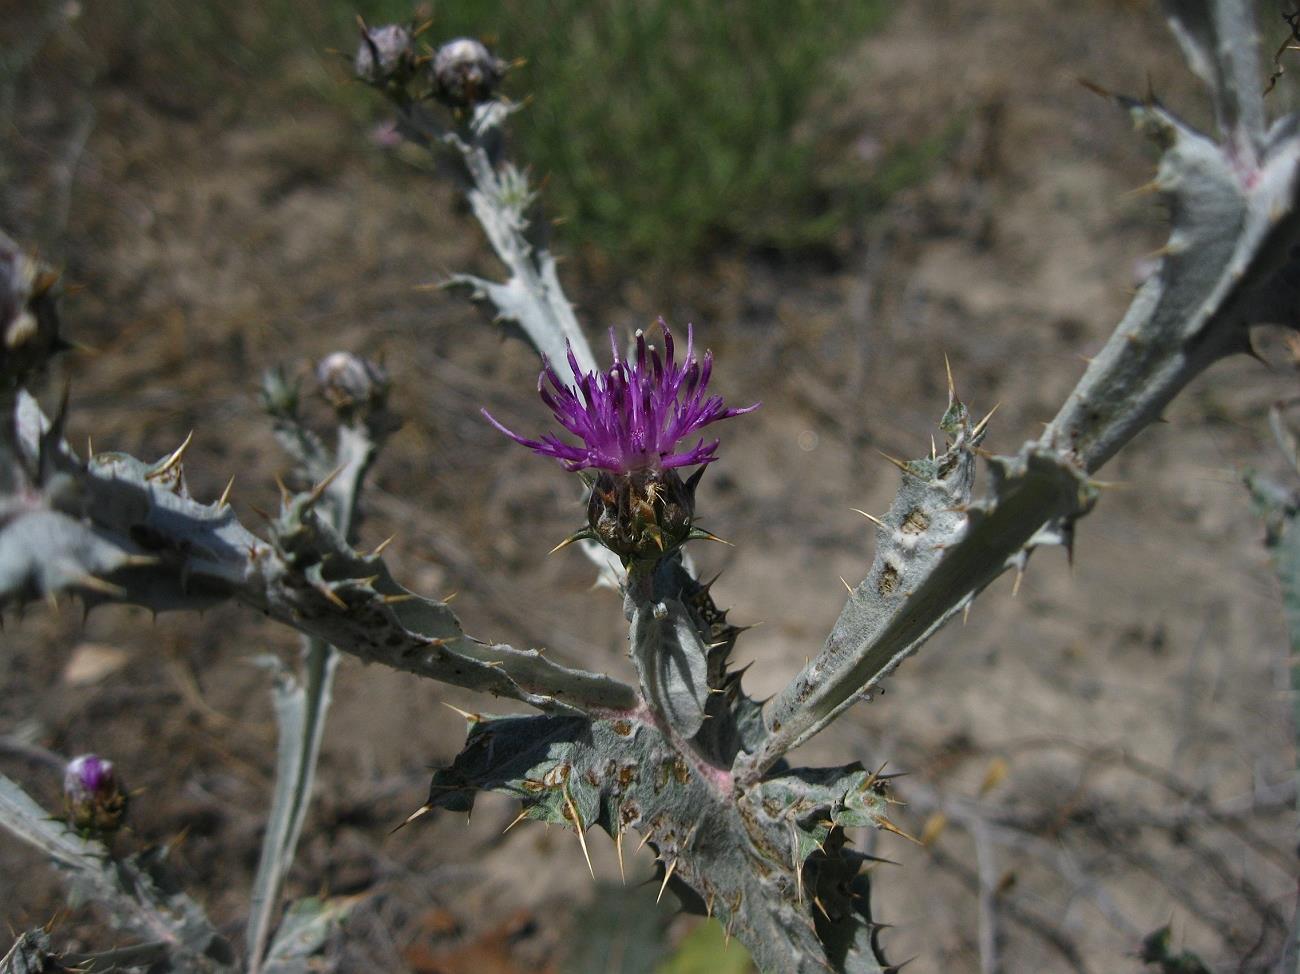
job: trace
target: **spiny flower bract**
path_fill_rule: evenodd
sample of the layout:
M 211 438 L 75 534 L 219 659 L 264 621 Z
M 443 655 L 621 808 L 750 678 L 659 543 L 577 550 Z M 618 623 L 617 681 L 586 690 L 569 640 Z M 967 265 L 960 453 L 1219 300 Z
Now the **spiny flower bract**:
M 542 455 L 558 459 L 570 472 L 590 467 L 620 474 L 706 464 L 715 460 L 719 441 L 699 438 L 694 446 L 679 448 L 679 443 L 713 422 L 754 411 L 759 403 L 743 408 L 726 408 L 720 396 L 705 396 L 712 368 L 712 352 L 706 351 L 701 360 L 694 356 L 693 327 L 689 325 L 684 360 L 677 362 L 673 337 L 667 325 L 659 319 L 664 338 L 664 351 L 649 345 L 643 332 L 637 330 L 634 360 L 621 359 L 612 328 L 610 334 L 613 363 L 606 372 L 582 372 L 570 347 L 568 358 L 577 386 L 566 386 L 548 361 L 539 377 L 538 392 L 562 427 L 583 442 L 571 444 L 549 433 L 534 441 L 510 431 L 483 409 L 487 419 L 510 438 Z

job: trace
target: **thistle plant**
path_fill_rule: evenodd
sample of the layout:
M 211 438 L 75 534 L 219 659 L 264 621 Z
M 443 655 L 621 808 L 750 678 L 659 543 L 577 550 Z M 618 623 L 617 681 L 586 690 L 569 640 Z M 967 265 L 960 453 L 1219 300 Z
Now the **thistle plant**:
M 792 767 L 786 755 L 877 689 L 904 660 L 1004 571 L 1023 573 L 1038 547 L 1072 545 L 1077 524 L 1099 497 L 1094 473 L 1217 359 L 1249 349 L 1249 326 L 1270 321 L 1296 329 L 1298 118 L 1266 124 L 1248 8 L 1241 0 L 1168 3 L 1177 38 L 1213 96 L 1219 138 L 1195 131 L 1154 100 L 1114 99 L 1163 152 L 1153 188 L 1167 200 L 1174 224 L 1160 264 L 1046 430 L 1011 456 L 988 455 L 981 447 L 991 418 L 976 419 L 951 382 L 935 445 L 920 458 L 894 461 L 901 481 L 892 505 L 877 517 L 875 561 L 851 592 L 824 645 L 769 703 L 751 699 L 731 663 L 742 628 L 731 624 L 691 565 L 689 542 L 713 537 L 697 525 L 698 486 L 720 448 L 704 427 L 754 411 L 707 394 L 713 359 L 696 355 L 692 327 L 681 360 L 670 327 L 661 323 L 662 348 L 641 332 L 626 355 L 612 332 L 610 368 L 600 371 L 535 227 L 535 196 L 524 173 L 504 158 L 504 129 L 517 106 L 498 94 L 505 64 L 480 44 L 462 39 L 427 49 L 412 26 L 365 27 L 354 62 L 359 77 L 392 102 L 402 132 L 412 143 L 460 157 L 469 203 L 508 274 L 503 282 L 459 274 L 447 283 L 468 288 L 530 342 L 542 360 L 539 394 L 565 432 L 526 437 L 487 417 L 504 435 L 584 478 L 586 523 L 570 537 L 620 591 L 637 684 L 557 665 L 542 654 L 469 637 L 447 603 L 406 590 L 390 574 L 379 551 L 361 553 L 352 546 L 357 490 L 387 429 L 387 377 L 377 366 L 341 355 L 320 364 L 320 382 L 340 421 L 333 452 L 298 419 L 296 386 L 282 375 L 269 375 L 263 394 L 278 437 L 295 458 L 303 484 L 286 487 L 262 537 L 240 525 L 225 497 L 205 505 L 187 492 L 182 448 L 152 464 L 119 453 L 79 457 L 62 437 L 63 409 L 49 419 L 24 386 L 61 342 L 50 277 L 8 240 L 0 240 L 0 407 L 0 607 L 76 593 L 89 605 L 110 601 L 184 610 L 235 600 L 305 634 L 303 672 L 278 671 L 277 707 L 282 729 L 278 782 L 242 961 L 188 900 L 167 899 L 140 859 L 109 861 L 104 845 L 50 821 L 17 785 L 0 778 L 0 822 L 41 849 L 142 939 L 141 951 L 183 970 L 304 970 L 334 907 L 274 914 L 305 811 L 336 651 L 532 707 L 538 713 L 470 713 L 463 750 L 433 777 L 427 799 L 406 821 L 440 810 L 468 812 L 483 790 L 519 800 L 519 818 L 573 829 L 584 853 L 593 827 L 611 835 L 620 856 L 632 835 L 655 853 L 660 895 L 671 888 L 686 909 L 715 916 L 767 972 L 877 974 L 898 969 L 885 958 L 867 855 L 849 847 L 847 828 L 897 833 L 887 755 L 829 768 Z M 21 959 L 48 948 L 34 932 L 14 947 Z M 989 481 L 976 489 L 981 458 Z

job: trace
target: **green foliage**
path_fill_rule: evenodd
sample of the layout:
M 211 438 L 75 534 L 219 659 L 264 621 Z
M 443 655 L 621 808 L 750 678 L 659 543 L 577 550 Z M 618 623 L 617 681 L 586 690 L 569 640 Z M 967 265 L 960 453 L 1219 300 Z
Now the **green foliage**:
M 822 111 L 846 85 L 833 68 L 836 59 L 881 22 L 889 6 L 880 0 L 597 0 L 445 0 L 432 6 L 432 25 L 422 39 L 431 43 L 466 35 L 484 39 L 504 58 L 522 60 L 505 89 L 531 106 L 516 118 L 516 156 L 546 183 L 547 213 L 570 248 L 597 252 L 619 265 L 677 266 L 721 243 L 784 249 L 824 246 L 844 222 L 923 170 L 932 148 L 907 149 L 872 166 L 852 159 L 844 136 L 832 133 Z M 334 84 L 348 72 L 329 49 L 354 50 L 357 13 L 373 24 L 420 17 L 413 0 L 327 0 L 311 6 L 284 0 L 214 4 L 119 0 L 89 9 L 81 28 L 105 62 L 103 70 L 134 77 L 172 101 L 196 107 L 232 97 L 272 112 L 277 87 L 307 85 L 363 113 L 374 103 L 354 87 Z
M 608 253 L 661 263 L 696 255 L 720 240 L 783 247 L 823 243 L 855 201 L 834 194 L 818 161 L 827 154 L 809 107 L 814 96 L 830 97 L 837 88 L 832 59 L 881 21 L 886 5 L 874 0 L 644 0 L 635 4 L 562 0 L 541 4 L 507 0 L 454 0 L 436 7 L 434 35 L 475 34 L 495 43 L 502 56 L 527 59 L 510 88 L 534 101 L 517 122 L 523 144 L 519 154 L 547 184 L 548 207 L 570 241 L 593 244 Z

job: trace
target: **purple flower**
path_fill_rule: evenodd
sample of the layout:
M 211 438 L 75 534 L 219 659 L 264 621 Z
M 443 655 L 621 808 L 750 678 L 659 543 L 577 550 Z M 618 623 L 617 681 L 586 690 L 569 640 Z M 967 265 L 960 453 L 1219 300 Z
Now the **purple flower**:
M 80 831 L 99 832 L 111 832 L 119 826 L 126 809 L 126 797 L 119 787 L 112 762 L 93 754 L 85 754 L 72 759 L 66 767 L 63 784 L 65 808 L 71 824 Z
M 667 325 L 660 319 L 664 340 L 664 355 L 647 344 L 643 331 L 637 330 L 635 361 L 621 360 L 612 328 L 609 335 L 614 362 L 607 372 L 582 373 L 570 348 L 568 359 L 578 385 L 568 388 L 547 361 L 538 381 L 539 393 L 561 426 L 581 440 L 581 445 L 571 444 L 548 432 L 536 441 L 511 432 L 484 410 L 487 419 L 510 438 L 542 455 L 558 459 L 570 472 L 592 467 L 621 475 L 709 463 L 716 459 L 717 439 L 707 442 L 701 436 L 693 446 L 678 447 L 681 442 L 713 422 L 754 411 L 759 403 L 743 408 L 725 408 L 721 396 L 705 396 L 713 359 L 707 350 L 701 362 L 693 353 L 693 327 L 688 325 L 688 342 L 683 362 L 676 362 L 674 341 Z
M 113 786 L 114 770 L 111 762 L 94 754 L 86 754 L 73 759 L 67 766 L 64 779 L 65 794 L 72 800 L 84 800 L 94 796 Z

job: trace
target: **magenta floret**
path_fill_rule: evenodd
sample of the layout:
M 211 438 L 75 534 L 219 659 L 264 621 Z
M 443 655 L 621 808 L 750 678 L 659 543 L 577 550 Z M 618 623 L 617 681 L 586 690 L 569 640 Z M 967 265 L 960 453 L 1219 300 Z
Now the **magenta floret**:
M 693 447 L 679 448 L 681 442 L 712 423 L 753 411 L 761 404 L 741 408 L 726 408 L 720 396 L 705 396 L 712 367 L 712 353 L 705 351 L 702 361 L 694 356 L 693 327 L 688 325 L 688 339 L 684 361 L 677 363 L 673 338 L 668 326 L 660 319 L 664 340 L 664 354 L 647 344 L 644 332 L 637 331 L 635 360 L 621 360 L 612 328 L 609 337 L 614 361 L 606 372 L 582 373 L 570 348 L 568 357 L 577 387 L 566 386 L 550 364 L 546 363 L 538 383 L 539 393 L 561 426 L 581 440 L 581 444 L 571 444 L 550 433 L 534 441 L 512 432 L 483 410 L 488 420 L 510 438 L 542 455 L 558 459 L 570 472 L 590 467 L 620 474 L 707 464 L 715 460 L 719 441 L 699 438 Z

